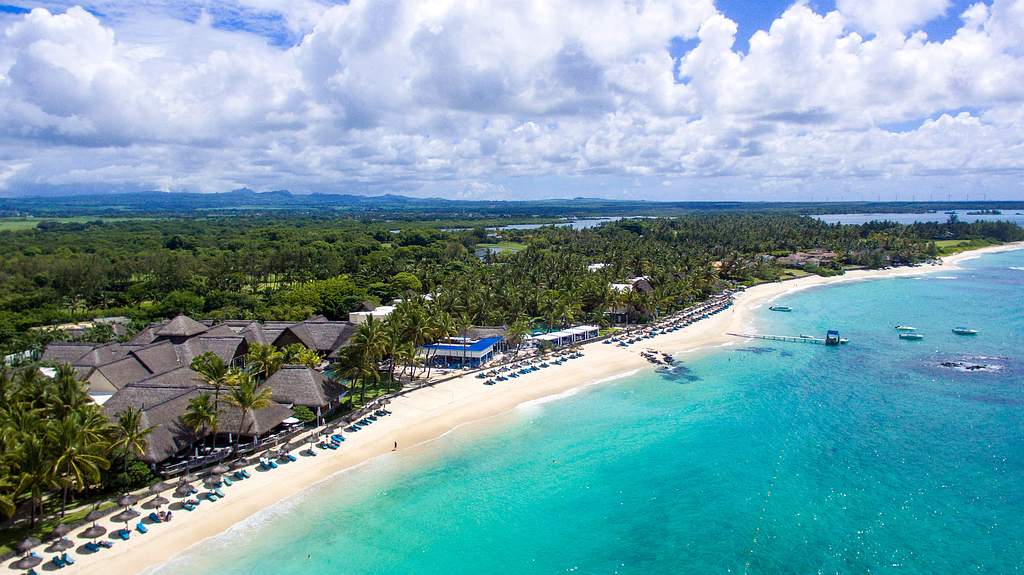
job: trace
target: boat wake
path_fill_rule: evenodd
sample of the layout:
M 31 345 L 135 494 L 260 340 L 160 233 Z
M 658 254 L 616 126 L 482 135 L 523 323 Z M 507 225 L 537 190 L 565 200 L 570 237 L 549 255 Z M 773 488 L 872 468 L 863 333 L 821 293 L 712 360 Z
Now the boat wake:
M 1010 266 L 1009 269 L 1019 271 L 1024 271 L 1024 267 L 1018 266 Z

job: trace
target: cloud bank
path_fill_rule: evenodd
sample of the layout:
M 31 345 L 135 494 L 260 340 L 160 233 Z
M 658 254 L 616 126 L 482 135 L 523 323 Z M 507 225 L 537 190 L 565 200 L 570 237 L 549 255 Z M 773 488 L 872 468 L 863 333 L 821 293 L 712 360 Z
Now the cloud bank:
M 48 6 L 0 18 L 0 194 L 143 189 L 221 191 L 241 187 L 316 192 L 387 193 L 513 198 L 587 195 L 668 199 L 826 199 L 963 197 L 965 191 L 1024 200 L 1024 0 L 981 1 L 962 12 L 957 32 L 942 41 L 931 41 L 919 28 L 950 10 L 948 0 L 838 0 L 836 10 L 820 14 L 801 1 L 782 12 L 769 28 L 752 34 L 747 51 L 736 48 L 737 25 L 710 0 L 481 0 L 469 1 L 357 0 L 341 6 L 310 0 L 233 0 L 212 11 L 203 4 L 146 2 Z

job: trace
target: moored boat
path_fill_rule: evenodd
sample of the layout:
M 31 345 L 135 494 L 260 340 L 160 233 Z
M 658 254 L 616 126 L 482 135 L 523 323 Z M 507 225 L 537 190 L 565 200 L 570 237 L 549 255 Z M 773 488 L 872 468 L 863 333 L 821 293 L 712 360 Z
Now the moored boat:
M 894 327 L 897 331 L 910 332 L 916 331 L 916 328 L 911 326 L 905 325 L 898 325 Z
M 788 306 L 772 306 L 768 309 L 772 311 L 783 312 L 791 312 L 792 308 Z
M 977 330 L 961 326 L 959 326 L 952 329 L 953 333 L 959 335 L 976 335 L 979 333 Z
M 899 336 L 900 339 L 911 340 L 921 340 L 925 338 L 922 334 L 914 332 L 906 332 L 904 333 L 900 333 Z

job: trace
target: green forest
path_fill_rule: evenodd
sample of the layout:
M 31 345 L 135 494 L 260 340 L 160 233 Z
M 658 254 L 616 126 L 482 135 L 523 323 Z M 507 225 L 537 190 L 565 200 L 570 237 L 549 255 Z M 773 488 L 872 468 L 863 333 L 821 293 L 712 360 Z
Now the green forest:
M 787 273 L 771 259 L 799 249 L 823 248 L 838 253 L 836 264 L 809 272 L 827 274 L 842 273 L 844 266 L 875 267 L 915 263 L 940 254 L 935 241 L 1001 242 L 1024 239 L 1024 230 L 1012 224 L 993 222 L 898 225 L 879 221 L 859 226 L 825 224 L 809 217 L 783 213 L 715 213 L 666 218 L 627 219 L 584 230 L 550 226 L 525 230 L 494 230 L 488 227 L 507 222 L 498 219 L 394 222 L 304 215 L 250 216 L 109 221 L 48 222 L 31 230 L 0 232 L 0 349 L 7 353 L 39 348 L 58 335 L 29 328 L 114 315 L 130 317 L 136 326 L 182 313 L 196 317 L 298 320 L 317 314 L 342 320 L 362 302 L 386 303 L 412 293 L 433 295 L 438 307 L 469 324 L 495 325 L 555 316 L 606 323 L 605 310 L 626 296 L 638 320 L 688 305 L 725 285 L 777 280 Z M 608 284 L 640 275 L 650 277 L 655 293 L 617 294 Z M 515 250 L 478 255 L 477 245 L 515 245 Z M 103 340 L 112 336 L 99 329 L 85 338 Z M 600 271 L 587 273 L 587 264 L 606 263 Z

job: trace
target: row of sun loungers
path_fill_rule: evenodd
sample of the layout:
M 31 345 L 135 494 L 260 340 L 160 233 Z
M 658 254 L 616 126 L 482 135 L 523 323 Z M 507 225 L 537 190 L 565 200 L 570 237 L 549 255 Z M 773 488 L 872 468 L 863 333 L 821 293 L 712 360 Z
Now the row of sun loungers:
M 485 379 L 484 385 L 494 385 L 501 382 L 527 375 L 531 373 L 557 365 L 561 365 L 573 359 L 584 357 L 581 351 L 571 351 L 569 352 L 556 354 L 552 360 L 536 360 L 524 362 L 502 367 L 496 370 L 492 370 L 488 372 L 481 372 L 477 377 L 481 379 Z

